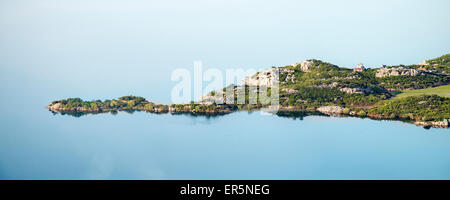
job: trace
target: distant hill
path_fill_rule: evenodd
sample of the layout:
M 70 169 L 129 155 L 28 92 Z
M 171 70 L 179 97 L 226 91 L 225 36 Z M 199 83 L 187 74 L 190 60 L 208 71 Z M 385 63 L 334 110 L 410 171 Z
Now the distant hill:
M 326 62 L 320 60 L 312 59 L 286 66 L 264 70 L 254 75 L 247 77 L 244 81 L 246 85 L 253 85 L 259 82 L 266 83 L 269 88 L 270 73 L 274 70 L 279 70 L 280 104 L 285 107 L 313 108 L 325 105 L 350 106 L 370 106 L 380 101 L 389 99 L 395 95 L 396 91 L 421 89 L 447 85 L 450 83 L 448 72 L 449 72 L 449 61 L 450 53 L 435 59 L 432 59 L 421 65 L 412 65 L 384 66 L 380 68 L 370 68 L 366 69 L 362 66 L 356 69 L 351 69 L 342 67 Z M 217 98 L 210 94 L 204 97 L 205 102 L 213 102 Z M 241 87 L 247 86 L 232 86 L 237 90 Z
M 424 66 L 427 70 L 431 71 L 435 71 L 443 74 L 450 75 L 450 54 L 447 54 L 440 57 L 433 59 L 425 61 L 421 66 Z

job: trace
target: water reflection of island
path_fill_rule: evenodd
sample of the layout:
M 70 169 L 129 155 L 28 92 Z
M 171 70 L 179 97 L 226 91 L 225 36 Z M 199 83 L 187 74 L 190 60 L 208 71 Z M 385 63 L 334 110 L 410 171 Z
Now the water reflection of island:
M 309 116 L 329 116 L 329 115 L 321 113 L 322 112 L 312 111 L 298 111 L 284 110 L 280 110 L 278 111 L 273 113 L 271 113 L 280 117 L 287 118 L 303 120 L 304 117 Z M 103 112 L 85 112 L 63 111 L 57 112 L 49 110 L 54 115 L 60 114 L 62 115 L 66 115 L 74 117 L 80 117 L 89 115 L 108 114 L 116 115 L 120 112 L 123 112 L 129 114 L 133 114 L 137 112 L 146 112 L 139 110 L 128 109 L 126 110 L 115 111 Z M 222 113 L 218 114 L 216 113 L 212 114 L 206 113 L 157 113 L 151 112 L 152 114 L 161 115 L 165 115 L 167 114 L 177 116 L 201 117 L 208 118 L 214 118 L 222 116 L 227 115 L 227 113 Z M 251 113 L 255 111 L 247 111 Z
M 128 114 L 133 114 L 137 112 L 144 112 L 159 115 L 185 116 L 197 118 L 198 117 L 208 119 L 213 119 L 224 116 L 231 113 L 210 114 L 212 113 L 159 113 L 143 111 L 139 110 L 128 109 L 126 110 L 113 111 L 105 112 L 83 112 L 63 111 L 57 112 L 49 110 L 54 115 L 60 114 L 62 115 L 66 115 L 78 118 L 84 116 L 91 115 L 108 114 L 117 115 L 120 111 Z M 285 118 L 289 118 L 295 120 L 302 120 L 308 116 L 314 116 L 335 117 L 354 117 L 356 116 L 342 115 L 332 115 L 326 114 L 316 111 L 304 110 L 306 111 L 288 110 L 279 110 L 275 112 L 268 112 L 279 117 Z M 373 119 L 371 120 L 388 121 L 400 121 L 406 123 L 412 123 L 411 121 L 398 119 L 397 120 L 383 119 Z M 423 126 L 424 129 L 430 129 L 432 126 Z M 248 110 L 247 112 L 250 114 L 256 111 Z M 357 117 L 360 118 L 366 118 L 364 117 Z
M 217 113 L 213 114 L 205 113 L 171 113 L 165 112 L 167 113 L 152 112 L 148 112 L 139 110 L 129 109 L 125 109 L 127 110 L 123 110 L 115 111 L 117 110 L 105 112 L 88 112 L 68 111 L 61 111 L 57 112 L 50 110 L 49 111 L 54 115 L 60 114 L 61 115 L 66 115 L 79 118 L 80 117 L 90 115 L 109 114 L 116 115 L 120 112 L 123 112 L 129 114 L 133 114 L 137 112 L 144 112 L 159 115 L 168 115 L 166 114 L 174 115 L 195 117 L 214 118 L 226 115 L 226 113 Z
M 324 114 L 320 112 L 314 111 L 292 111 L 282 110 L 275 113 L 275 114 L 280 117 L 287 118 L 303 120 L 304 117 L 309 116 L 329 116 L 329 115 Z

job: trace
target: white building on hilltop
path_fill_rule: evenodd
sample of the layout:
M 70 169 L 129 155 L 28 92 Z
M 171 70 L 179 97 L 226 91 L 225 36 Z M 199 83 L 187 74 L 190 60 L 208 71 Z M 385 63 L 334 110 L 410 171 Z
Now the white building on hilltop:
M 354 72 L 359 71 L 357 72 L 361 72 L 365 70 L 365 69 L 364 65 L 360 62 L 358 62 L 358 66 L 353 69 Z

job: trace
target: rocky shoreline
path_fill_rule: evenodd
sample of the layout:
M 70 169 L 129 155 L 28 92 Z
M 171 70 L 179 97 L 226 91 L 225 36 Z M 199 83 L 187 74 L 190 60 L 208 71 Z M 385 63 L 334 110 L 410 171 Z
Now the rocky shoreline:
M 447 128 L 449 127 L 449 123 L 445 121 L 433 121 L 429 122 L 415 122 L 413 123 L 419 126 L 428 127 L 443 128 Z
M 143 111 L 151 113 L 167 113 L 180 114 L 187 113 L 194 114 L 215 115 L 228 114 L 234 111 L 228 108 L 220 109 L 201 110 L 197 110 L 188 105 L 183 107 L 183 109 L 178 109 L 174 107 L 165 105 L 159 105 L 159 107 L 147 108 L 143 108 L 137 107 L 133 108 L 103 109 L 99 108 L 95 109 L 79 107 L 69 108 L 62 108 L 59 103 L 51 105 L 45 106 L 45 108 L 51 111 L 58 113 L 68 112 L 81 113 L 105 113 L 115 111 L 126 111 L 128 110 Z M 220 108 L 219 106 L 216 108 Z
M 404 120 L 411 121 L 407 119 L 395 118 L 390 118 L 384 117 L 381 115 L 368 114 L 360 112 L 351 111 L 350 109 L 339 106 L 322 106 L 316 109 L 316 110 L 322 113 L 333 116 L 351 116 L 364 117 L 368 117 L 372 119 L 376 119 L 380 120 L 384 119 L 397 120 Z M 442 121 L 427 121 L 429 122 L 417 121 L 411 122 L 419 126 L 427 127 L 444 128 L 448 128 L 449 124 L 448 120 L 444 120 Z
M 366 117 L 373 119 L 380 120 L 384 119 L 389 120 L 405 120 L 419 126 L 426 127 L 445 128 L 449 128 L 449 122 L 445 120 L 443 121 L 430 121 L 426 122 L 420 121 L 414 121 L 403 119 L 397 118 L 395 119 L 384 117 L 380 115 L 367 114 L 362 108 L 359 112 L 351 109 L 340 106 L 321 106 L 317 108 L 312 107 L 304 109 L 297 107 L 291 106 L 286 107 L 279 107 L 278 111 L 293 111 L 291 112 L 307 111 L 305 112 L 315 111 L 331 116 L 343 116 Z M 164 105 L 150 109 L 142 108 L 135 108 L 131 110 L 150 112 L 148 113 L 157 113 L 184 114 L 207 115 L 222 115 L 231 113 L 239 109 L 233 110 L 227 107 L 220 107 L 223 105 L 217 105 L 216 109 L 202 110 L 197 110 L 190 105 L 185 105 L 181 106 L 173 104 L 169 106 Z M 58 113 L 71 112 L 87 114 L 92 113 L 105 113 L 115 111 L 125 111 L 131 109 L 88 109 L 81 107 L 77 107 L 68 109 L 66 108 L 62 108 L 60 103 L 54 103 L 44 107 L 51 111 Z

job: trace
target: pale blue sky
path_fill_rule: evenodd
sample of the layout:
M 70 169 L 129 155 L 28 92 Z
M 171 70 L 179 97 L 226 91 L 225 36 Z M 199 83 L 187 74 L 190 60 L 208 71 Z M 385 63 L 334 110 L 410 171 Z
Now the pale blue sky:
M 110 96 L 131 93 L 166 101 L 174 84 L 169 80 L 173 69 L 182 67 L 191 68 L 194 60 L 202 60 L 206 67 L 228 68 L 259 68 L 285 65 L 311 58 L 321 59 L 345 67 L 354 67 L 359 60 L 369 67 L 378 67 L 382 64 L 412 64 L 450 52 L 450 11 L 450 0 L 417 0 L 337 1 L 327 0 L 305 1 L 262 1 L 228 0 L 224 1 L 196 0 L 192 1 L 84 0 L 67 1 L 63 0 L 18 0 L 10 1 L 0 0 L 0 56 L 1 78 L 59 85 L 67 91 L 60 96 Z M 104 88 L 92 90 L 93 85 Z

